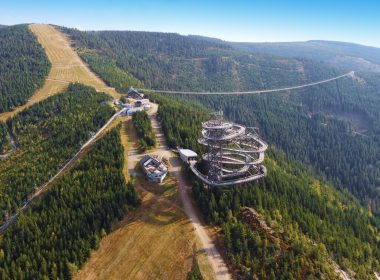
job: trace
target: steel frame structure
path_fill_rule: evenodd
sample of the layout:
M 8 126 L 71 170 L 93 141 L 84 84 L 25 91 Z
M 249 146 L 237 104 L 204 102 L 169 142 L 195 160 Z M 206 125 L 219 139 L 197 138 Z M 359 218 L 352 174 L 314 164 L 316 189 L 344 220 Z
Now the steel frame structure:
M 229 186 L 252 181 L 263 177 L 267 175 L 266 168 L 261 164 L 264 160 L 264 154 L 268 146 L 259 136 L 256 128 L 247 127 L 230 122 L 224 121 L 221 112 L 215 118 L 206 122 L 202 123 L 202 138 L 198 139 L 198 143 L 206 147 L 208 152 L 201 157 L 208 163 L 209 170 L 207 175 L 202 174 L 196 167 L 194 162 L 190 165 L 191 169 L 196 176 L 209 186 L 216 187 L 220 187 Z

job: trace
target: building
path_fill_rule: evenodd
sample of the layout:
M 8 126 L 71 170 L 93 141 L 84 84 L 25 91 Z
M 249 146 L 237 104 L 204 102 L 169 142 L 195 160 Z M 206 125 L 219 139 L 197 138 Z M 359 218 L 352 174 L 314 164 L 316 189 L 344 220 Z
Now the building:
M 130 109 L 134 107 L 130 104 L 128 103 L 121 103 L 120 105 L 124 108 Z
M 128 90 L 126 98 L 127 96 L 127 98 L 138 99 L 136 100 L 142 99 L 144 98 L 144 94 L 139 93 L 137 90 L 132 87 Z
M 188 149 L 178 149 L 179 155 L 183 162 L 188 163 L 192 162 L 193 161 L 197 161 L 197 159 L 198 155 L 193 151 Z
M 139 108 L 141 107 L 137 108 L 131 108 L 127 110 L 127 114 L 128 116 L 132 116 L 135 112 L 142 111 L 143 111 L 143 108 Z
M 148 105 L 150 105 L 150 103 L 149 99 L 139 99 L 141 100 L 137 100 L 135 103 L 135 106 L 138 107 L 144 107 Z
M 163 182 L 163 181 L 167 174 L 168 173 L 168 169 L 163 162 L 162 162 L 156 158 L 149 155 L 145 155 L 140 161 L 140 164 L 146 177 L 148 181 L 159 183 Z

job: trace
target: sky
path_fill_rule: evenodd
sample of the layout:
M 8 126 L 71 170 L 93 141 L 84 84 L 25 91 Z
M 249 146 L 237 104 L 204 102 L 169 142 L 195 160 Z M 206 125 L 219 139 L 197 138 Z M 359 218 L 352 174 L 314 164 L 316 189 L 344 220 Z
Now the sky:
M 109 0 L 105 1 L 87 0 L 0 0 L 0 24 L 11 25 L 21 23 L 48 23 L 77 28 L 81 30 L 135 30 L 169 32 L 173 32 L 185 35 L 190 34 L 208 36 L 230 41 L 259 42 L 299 41 L 319 39 L 350 42 L 373 46 L 380 47 L 380 1 L 376 0 L 297 0 L 202 0 Z

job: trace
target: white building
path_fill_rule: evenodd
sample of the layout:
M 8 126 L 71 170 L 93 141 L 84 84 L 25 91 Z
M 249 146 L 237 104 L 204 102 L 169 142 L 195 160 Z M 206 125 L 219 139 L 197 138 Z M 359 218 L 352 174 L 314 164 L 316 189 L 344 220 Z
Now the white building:
M 150 105 L 150 103 L 149 99 L 140 99 L 142 100 L 137 100 L 135 104 L 136 107 L 143 107 L 147 105 Z
M 195 152 L 189 149 L 178 149 L 179 154 L 182 161 L 189 164 L 192 161 L 196 161 L 198 156 Z
M 165 178 L 168 172 L 168 169 L 163 162 L 160 161 L 156 158 L 149 155 L 145 155 L 140 161 L 140 164 L 148 181 L 160 183 L 163 182 L 164 178 Z

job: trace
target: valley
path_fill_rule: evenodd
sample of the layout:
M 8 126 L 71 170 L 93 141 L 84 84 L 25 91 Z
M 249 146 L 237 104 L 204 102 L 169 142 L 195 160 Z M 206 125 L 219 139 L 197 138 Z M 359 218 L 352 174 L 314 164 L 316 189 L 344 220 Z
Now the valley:
M 181 209 L 181 200 L 175 198 L 177 191 L 175 185 L 170 188 L 175 188 L 171 195 L 176 200 L 168 204 L 170 200 L 165 198 L 166 194 L 156 194 L 141 186 L 142 182 L 140 178 L 138 184 L 143 203 L 140 210 L 126 216 L 125 221 L 118 223 L 126 226 L 121 238 L 135 241 L 127 243 L 134 246 L 136 241 L 139 247 L 136 252 L 145 253 L 145 256 L 141 255 L 129 260 L 123 260 L 119 265 L 113 256 L 109 259 L 112 264 L 103 261 L 108 258 L 103 255 L 101 265 L 110 265 L 115 269 L 103 271 L 102 266 L 97 269 L 101 274 L 86 273 L 86 268 L 77 275 L 78 279 L 93 279 L 94 275 L 99 276 L 118 277 L 125 274 L 125 262 L 130 263 L 128 274 L 134 279 L 144 279 L 147 273 L 157 273 L 157 277 L 165 277 L 169 275 L 186 275 L 191 268 L 193 256 L 195 253 L 202 270 L 211 279 L 219 275 L 220 265 L 223 261 L 219 256 L 218 265 L 209 266 L 218 258 L 216 249 L 202 253 L 205 244 L 196 240 L 191 223 Z M 52 61 L 52 70 L 64 67 L 53 62 L 66 61 L 65 71 L 59 74 L 60 79 L 53 79 L 51 72 L 46 80 L 56 84 L 60 83 L 64 87 L 43 91 L 50 93 L 46 95 L 41 95 L 41 91 L 37 92 L 33 100 L 51 100 L 50 95 L 66 89 L 74 91 L 75 87 L 68 85 L 73 80 L 94 86 L 97 91 L 104 91 L 112 88 L 105 88 L 103 83 L 86 77 L 95 77 L 73 52 L 69 48 L 68 44 L 64 44 L 66 49 L 62 52 L 61 46 L 62 42 L 67 42 L 51 26 L 39 25 L 30 27 L 36 33 L 45 49 L 49 49 L 48 56 Z M 45 197 L 49 195 L 50 191 L 44 196 L 39 197 L 47 191 L 47 187 L 52 187 L 64 180 L 60 175 L 64 173 L 66 178 L 86 156 L 92 150 L 93 142 L 107 130 L 112 123 L 123 123 L 122 127 L 126 129 L 125 123 L 129 120 L 118 119 L 124 109 L 114 114 L 108 121 L 104 120 L 104 125 L 85 142 L 74 156 L 68 160 L 48 182 L 34 192 L 23 206 L 13 215 L 9 217 L 1 229 L 4 234 L 10 225 L 9 231 L 18 226 L 17 218 L 25 211 L 27 217 L 40 203 L 44 203 Z M 159 140 L 159 149 L 155 152 L 163 156 L 171 155 L 166 145 L 162 133 L 159 135 L 159 125 L 153 116 L 152 121 Z M 127 175 L 132 173 L 138 158 L 126 156 L 124 166 L 133 166 L 132 170 L 124 171 L 126 181 L 132 180 Z M 126 139 L 126 135 L 122 133 L 121 142 L 127 151 L 136 144 Z M 33 108 L 34 101 L 30 101 L 25 105 L 10 113 L 12 114 Z M 146 250 L 160 253 L 157 257 L 153 258 L 142 251 L 140 246 L 147 246 Z M 131 257 L 130 247 L 121 248 L 118 254 L 127 253 Z M 135 223 L 134 218 L 144 216 L 142 223 Z M 180 164 L 177 160 L 177 167 L 176 176 L 180 176 Z M 152 112 L 154 117 L 157 113 L 157 105 L 155 105 Z M 179 247 L 172 247 L 173 237 L 176 241 Z M 207 246 L 214 246 L 211 240 L 207 239 Z M 226 279 L 230 279 L 226 267 L 222 273 L 227 273 Z M 84 73 L 75 74 L 76 69 L 80 69 Z M 162 265 L 158 264 L 158 259 L 164 259 Z M 203 241 L 208 235 L 203 231 Z M 153 270 L 146 270 L 149 263 Z M 91 259 L 89 265 L 92 269 L 97 264 L 91 265 Z M 151 228 L 150 224 L 154 225 L 156 222 L 158 226 Z M 197 220 L 198 232 L 201 226 Z M 135 133 L 129 129 L 128 135 Z M 189 268 L 184 270 L 184 262 Z M 69 60 L 64 59 L 67 52 Z M 168 219 L 169 215 L 173 215 L 173 219 Z M 132 230 L 129 229 L 129 224 L 133 225 Z M 178 253 L 183 256 L 178 260 Z M 197 216 L 193 212 L 192 219 Z M 157 238 L 164 235 L 165 239 Z M 56 37 L 46 37 L 52 34 Z M 30 203 L 38 198 L 36 203 Z M 64 91 L 61 95 L 68 95 Z M 112 233 L 109 238 L 114 238 Z M 207 255 L 213 255 L 210 259 Z M 67 75 L 63 73 L 72 73 Z M 16 225 L 12 226 L 15 221 Z M 173 265 L 177 266 L 176 270 Z M 171 250 L 167 250 L 169 246 Z
M 380 128 L 378 107 L 380 103 L 377 72 L 355 71 L 308 57 L 278 56 L 272 53 L 259 53 L 208 38 L 155 32 L 109 31 L 85 31 L 44 24 L 32 24 L 28 26 L 45 51 L 51 67 L 40 85 L 26 103 L 1 113 L 0 141 L 0 193 L 1 219 L 6 222 L 0 229 L 0 279 L 321 279 L 374 279 L 380 270 L 379 137 Z M 270 144 L 264 163 L 268 170 L 266 178 L 228 188 L 209 188 L 197 179 L 175 153 L 178 147 L 189 148 L 201 155 L 205 150 L 199 143 L 202 122 L 210 119 L 210 112 L 222 110 L 226 119 L 251 127 L 257 126 L 266 142 Z M 163 183 L 151 183 L 145 179 L 139 161 L 145 154 L 154 155 L 167 164 L 169 174 Z M 124 97 L 131 86 L 142 89 L 151 106 L 132 117 L 124 114 L 137 100 Z

